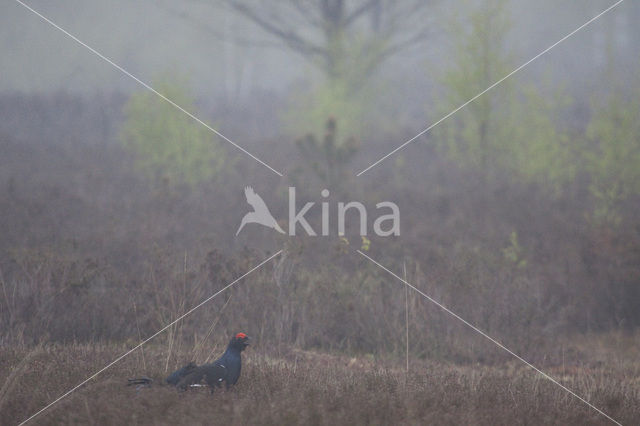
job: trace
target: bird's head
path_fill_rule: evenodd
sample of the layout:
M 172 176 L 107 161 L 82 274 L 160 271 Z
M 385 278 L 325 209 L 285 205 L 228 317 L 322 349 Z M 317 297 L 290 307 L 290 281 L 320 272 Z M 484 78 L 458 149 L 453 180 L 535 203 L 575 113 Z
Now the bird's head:
M 238 350 L 239 351 L 243 351 L 248 345 L 249 347 L 249 342 L 250 338 L 245 333 L 241 332 L 239 333 L 238 333 L 232 338 L 229 346 L 234 348 Z

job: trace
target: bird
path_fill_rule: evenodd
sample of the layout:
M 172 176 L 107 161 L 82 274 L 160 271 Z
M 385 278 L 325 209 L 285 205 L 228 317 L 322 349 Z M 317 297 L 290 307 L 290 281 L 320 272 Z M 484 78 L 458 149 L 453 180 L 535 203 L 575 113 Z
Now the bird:
M 236 384 L 239 379 L 241 371 L 241 352 L 245 350 L 249 343 L 250 338 L 247 334 L 240 332 L 235 335 L 230 341 L 224 354 L 216 361 L 198 366 L 193 361 L 170 374 L 164 381 L 168 384 L 174 386 L 181 390 L 185 390 L 192 386 L 200 386 L 203 380 L 209 387 L 212 394 L 217 386 L 219 389 L 224 381 L 227 389 Z M 128 385 L 136 385 L 137 389 L 151 385 L 154 379 L 144 376 L 142 377 L 128 380 Z
M 252 187 L 248 186 L 245 189 L 245 194 L 247 201 L 247 203 L 253 207 L 254 211 L 245 214 L 237 231 L 236 236 L 238 235 L 246 223 L 257 223 L 273 229 L 283 234 L 285 233 L 278 224 L 270 212 L 267 206 L 261 197 L 254 191 Z
M 194 368 L 193 362 L 171 374 L 166 380 L 168 383 L 173 384 L 180 389 L 184 390 L 193 385 L 198 385 L 204 380 L 213 394 L 215 387 L 220 387 L 224 381 L 227 389 L 236 384 L 239 379 L 241 371 L 241 352 L 245 350 L 249 343 L 250 338 L 244 333 L 240 332 L 235 335 L 230 341 L 224 354 L 214 362 L 202 365 Z

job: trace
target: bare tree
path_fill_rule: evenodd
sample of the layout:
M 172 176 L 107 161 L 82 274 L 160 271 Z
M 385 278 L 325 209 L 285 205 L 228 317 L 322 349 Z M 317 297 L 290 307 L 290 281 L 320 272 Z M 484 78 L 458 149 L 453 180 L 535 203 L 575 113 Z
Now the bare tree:
M 258 2 L 246 0 L 227 0 L 227 4 L 267 33 L 306 58 L 316 61 L 329 78 L 339 77 L 345 75 L 345 68 L 353 66 L 353 61 L 358 61 L 359 77 L 368 76 L 388 57 L 397 52 L 425 40 L 430 32 L 428 20 L 432 2 L 425 0 L 406 0 L 402 1 L 384 0 L 281 0 L 269 2 Z
M 387 58 L 400 51 L 424 41 L 431 33 L 430 16 L 435 0 L 281 0 L 268 1 L 238 0 L 221 0 L 221 2 L 254 24 L 270 36 L 271 40 L 252 40 L 243 35 L 234 36 L 234 42 L 264 46 L 280 45 L 315 63 L 329 79 L 342 78 L 350 75 L 355 80 L 361 80 L 371 75 Z M 206 26 L 206 22 L 199 21 L 200 26 Z M 209 3 L 205 0 L 199 0 L 200 3 Z M 208 29 L 217 34 L 214 28 Z

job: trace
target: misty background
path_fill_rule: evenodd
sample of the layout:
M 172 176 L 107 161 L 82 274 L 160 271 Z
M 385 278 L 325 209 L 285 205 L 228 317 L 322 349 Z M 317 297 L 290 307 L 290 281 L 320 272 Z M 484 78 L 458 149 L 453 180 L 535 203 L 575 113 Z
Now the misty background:
M 0 267 L 3 292 L 1 311 L 4 339 L 29 342 L 128 341 L 153 332 L 282 247 L 286 254 L 175 329 L 168 336 L 190 348 L 210 325 L 212 312 L 220 312 L 219 333 L 243 328 L 265 344 L 391 355 L 402 352 L 405 298 L 400 285 L 353 251 L 360 248 L 399 274 L 405 263 L 408 281 L 532 359 L 553 363 L 566 355 L 557 341 L 572 335 L 636 329 L 640 322 L 640 225 L 637 214 L 640 197 L 639 110 L 640 3 L 626 1 L 415 142 L 361 176 L 355 174 L 614 3 L 610 1 L 538 1 L 384 2 L 364 2 L 314 2 L 156 1 L 32 1 L 27 4 L 185 108 L 285 175 L 283 179 L 219 138 L 15 2 L 4 2 L 0 19 Z M 296 185 L 300 203 L 320 200 L 320 190 L 330 188 L 330 202 L 360 200 L 369 207 L 371 230 L 377 201 L 393 200 L 401 210 L 401 237 L 360 239 L 356 216 L 345 240 L 334 233 L 330 239 L 290 238 L 256 226 L 234 234 L 248 206 L 242 192 L 246 184 L 255 187 L 278 220 L 287 221 L 287 186 Z M 412 295 L 410 322 L 413 356 L 470 362 L 502 359 L 505 355 Z M 319 208 L 307 216 L 318 230 Z
M 237 108 L 260 102 L 253 96 L 283 97 L 298 87 L 310 84 L 320 77 L 313 62 L 291 51 L 282 42 L 239 14 L 223 2 L 189 1 L 128 2 L 117 0 L 109 3 L 77 1 L 35 1 L 30 4 L 47 17 L 144 81 L 152 81 L 159 73 L 170 71 L 187 75 L 197 98 L 204 102 L 225 102 L 227 108 Z M 86 96 L 113 91 L 128 93 L 141 89 L 136 83 L 19 5 L 8 2 L 0 18 L 3 65 L 0 88 L 3 92 L 50 93 L 60 91 Z M 628 1 L 619 12 L 605 16 L 524 71 L 531 79 L 538 79 L 546 74 L 557 86 L 568 85 L 575 94 L 587 95 L 613 55 L 621 75 L 628 75 L 637 60 L 638 4 Z M 464 19 L 464 11 L 473 8 L 478 2 L 434 2 L 418 24 L 430 29 L 429 37 L 389 58 L 379 72 L 403 106 L 403 114 L 424 113 L 424 107 L 433 101 L 437 70 L 451 62 L 451 25 Z M 572 2 L 535 1 L 509 1 L 510 31 L 505 37 L 518 65 L 532 57 L 609 6 L 610 2 L 599 0 Z M 305 27 L 299 16 L 292 16 L 291 27 Z

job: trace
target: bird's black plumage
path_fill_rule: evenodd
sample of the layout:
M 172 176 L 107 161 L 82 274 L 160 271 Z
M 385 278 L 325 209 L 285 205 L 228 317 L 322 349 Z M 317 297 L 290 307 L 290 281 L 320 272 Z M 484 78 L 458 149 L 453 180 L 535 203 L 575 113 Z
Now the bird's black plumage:
M 211 388 L 212 393 L 216 387 L 220 387 L 223 381 L 226 381 L 227 377 L 227 368 L 223 365 L 212 363 L 210 364 L 205 364 L 198 367 L 180 379 L 176 386 L 181 390 L 185 390 L 190 386 L 199 384 L 204 380 L 207 385 Z
M 249 337 L 244 333 L 238 333 L 230 341 L 224 354 L 216 361 L 198 366 L 192 362 L 171 373 L 165 380 L 169 384 L 184 390 L 190 386 L 200 384 L 204 381 L 210 388 L 212 392 L 224 382 L 227 388 L 236 384 L 240 376 L 241 370 L 241 353 L 249 344 Z M 152 379 L 145 377 L 140 378 L 130 379 L 128 385 L 148 386 L 152 383 Z
M 215 387 L 220 387 L 223 381 L 227 388 L 236 384 L 239 379 L 241 372 L 241 353 L 249 344 L 248 342 L 249 338 L 245 333 L 239 333 L 231 339 L 224 354 L 214 362 L 197 366 L 193 362 L 174 372 L 166 379 L 167 383 L 174 385 L 181 389 L 185 389 L 194 384 L 199 384 L 203 381 L 210 386 L 212 393 Z
M 175 371 L 166 378 L 167 383 L 175 386 L 184 377 L 199 367 L 193 362 L 190 363 L 183 367 Z

